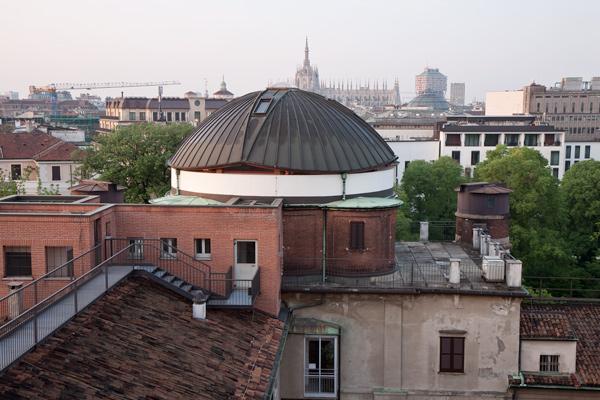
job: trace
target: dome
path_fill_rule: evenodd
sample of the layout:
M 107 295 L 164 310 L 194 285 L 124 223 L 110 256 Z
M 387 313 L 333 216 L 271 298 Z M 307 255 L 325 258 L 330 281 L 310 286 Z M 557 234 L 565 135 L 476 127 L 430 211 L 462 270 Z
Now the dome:
M 423 94 L 416 97 L 407 104 L 406 109 L 416 108 L 423 109 L 441 111 L 446 111 L 450 109 L 449 103 L 442 97 L 435 94 L 427 92 Z
M 250 167 L 300 173 L 336 173 L 370 171 L 386 166 L 396 159 L 392 150 L 370 125 L 344 106 L 334 101 L 313 93 L 296 89 L 273 88 L 260 92 L 250 93 L 227 104 L 214 113 L 187 137 L 169 161 L 170 167 L 180 170 L 203 170 L 228 167 L 241 169 Z

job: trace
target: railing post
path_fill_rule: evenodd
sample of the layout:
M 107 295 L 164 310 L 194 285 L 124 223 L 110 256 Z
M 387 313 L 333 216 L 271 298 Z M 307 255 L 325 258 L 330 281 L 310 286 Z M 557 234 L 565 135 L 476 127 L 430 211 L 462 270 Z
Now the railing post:
M 105 274 L 105 293 L 108 289 L 108 265 L 106 265 L 104 266 Z M 133 263 L 132 266 L 134 266 Z
M 74 315 L 76 315 L 78 311 L 77 291 L 77 281 L 74 281 L 74 288 L 73 292 L 74 300 Z
M 455 285 L 460 285 L 460 259 L 454 258 L 449 259 L 450 264 L 449 279 L 450 284 Z
M 429 222 L 426 221 L 422 222 L 424 221 L 420 222 L 420 241 L 423 242 L 428 242 L 429 230 Z
M 37 306 L 33 306 L 35 307 L 34 312 L 34 320 L 33 318 L 34 326 L 34 342 L 37 346 L 38 340 L 38 326 L 37 322 L 38 317 L 37 312 Z
M 570 298 L 573 298 L 573 279 L 570 279 Z
M 411 281 L 411 286 L 413 286 L 414 280 L 414 262 L 411 262 L 411 278 L 410 283 Z

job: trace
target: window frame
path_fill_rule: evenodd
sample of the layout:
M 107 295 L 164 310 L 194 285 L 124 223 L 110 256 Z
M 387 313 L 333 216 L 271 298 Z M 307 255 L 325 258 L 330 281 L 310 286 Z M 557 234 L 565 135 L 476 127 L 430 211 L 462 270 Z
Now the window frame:
M 4 277 L 7 278 L 28 277 L 32 277 L 31 246 L 4 246 L 4 257 L 5 261 L 4 270 Z M 20 265 L 10 265 L 12 260 L 13 262 L 18 260 L 26 260 Z
M 560 152 L 558 151 L 551 151 L 550 158 L 550 165 L 559 165 L 560 157 Z
M 365 221 L 350 221 L 350 238 L 349 251 L 365 251 L 364 239 L 364 235 Z
M 177 238 L 160 238 L 161 244 L 161 258 L 175 258 L 177 255 Z
M 194 238 L 194 246 L 195 258 L 201 260 L 208 260 L 212 259 L 211 252 L 212 248 L 211 247 L 211 238 Z M 208 251 L 206 250 L 208 246 Z
M 20 180 L 22 177 L 22 165 L 20 164 L 11 164 L 11 180 L 16 181 L 16 180 Z M 17 171 L 18 169 L 18 173 Z
M 129 111 L 129 120 L 131 121 L 135 121 L 136 119 L 136 112 L 134 111 Z
M 51 278 L 73 278 L 74 276 L 73 259 L 73 246 L 46 246 L 45 250 L 46 256 L 46 272 L 48 273 L 53 271 L 57 268 L 65 265 L 67 266 L 52 274 Z M 64 258 L 62 254 L 50 254 L 56 252 L 64 252 Z M 62 260 L 57 263 L 55 262 L 58 259 Z M 63 258 L 65 262 L 62 262 Z
M 334 335 L 306 335 L 304 338 L 304 360 L 303 367 L 304 397 L 330 398 L 336 398 L 339 387 L 339 345 L 338 336 Z M 324 373 L 322 366 L 322 344 L 324 340 L 333 343 L 334 352 L 333 356 L 334 366 L 333 371 L 327 368 L 326 371 L 332 371 L 331 373 Z M 319 366 L 309 363 L 310 359 L 309 353 L 310 349 L 310 342 L 315 342 L 318 341 L 319 359 Z M 317 391 L 310 391 L 309 379 L 315 379 L 316 377 L 319 386 Z M 324 381 L 333 381 L 333 390 L 324 392 L 322 388 Z
M 440 356 L 439 363 L 439 372 L 444 373 L 464 373 L 465 357 L 465 336 L 440 336 L 440 345 L 439 352 Z M 450 345 L 450 350 L 445 351 L 444 341 L 449 341 Z M 447 360 L 443 357 L 449 357 L 450 367 L 445 367 L 443 366 Z M 460 351 L 455 349 L 455 343 L 461 343 Z M 458 360 L 455 357 L 460 357 L 458 361 L 460 365 L 456 365 Z
M 52 177 L 52 181 L 60 181 L 61 179 L 61 167 L 59 166 L 53 166 L 51 167 L 52 173 L 51 171 Z
M 132 259 L 143 259 L 144 257 L 143 244 L 144 239 L 139 237 L 131 237 L 126 239 L 128 239 L 128 246 L 134 245 L 133 246 L 129 248 L 129 253 L 127 258 Z
M 471 151 L 471 165 L 474 166 L 478 163 L 480 162 L 480 151 Z
M 555 354 L 551 355 L 545 354 L 540 354 L 539 368 L 539 372 L 559 372 L 560 368 L 560 356 Z
M 465 134 L 464 146 L 467 147 L 479 147 L 480 145 L 480 134 Z

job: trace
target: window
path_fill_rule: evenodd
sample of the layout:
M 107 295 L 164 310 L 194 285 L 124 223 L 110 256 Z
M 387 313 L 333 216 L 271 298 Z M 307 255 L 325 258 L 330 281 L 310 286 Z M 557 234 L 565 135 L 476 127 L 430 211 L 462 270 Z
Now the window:
M 105 225 L 105 234 L 106 238 L 108 238 L 112 236 L 111 227 L 111 223 L 109 220 Z
M 485 137 L 484 142 L 484 146 L 496 146 L 499 142 L 499 135 L 497 134 L 486 134 Z
M 540 372 L 558 372 L 559 370 L 559 355 L 540 355 L 540 362 L 539 366 L 540 368 Z
M 550 164 L 553 165 L 558 165 L 559 163 L 559 151 L 551 151 Z
M 304 392 L 305 396 L 331 397 L 335 398 L 337 394 L 338 356 L 337 336 L 324 336 L 320 337 L 308 336 L 305 339 L 304 376 Z
M 129 238 L 129 256 L 130 258 L 141 259 L 143 258 L 143 238 Z
M 11 167 L 11 179 L 14 180 L 19 180 L 21 177 L 21 165 L 19 164 L 12 164 Z
M 559 177 L 559 169 L 557 168 L 552 168 L 552 173 L 554 177 L 558 179 Z
M 440 337 L 440 372 L 464 372 L 464 337 Z
M 565 161 L 565 171 L 567 171 L 570 167 L 571 166 L 571 162 L 569 161 Z
M 460 164 L 460 151 L 452 151 L 452 158 L 456 163 Z
M 506 134 L 505 137 L 505 144 L 508 146 L 518 146 L 519 144 L 519 134 Z
M 574 158 L 580 158 L 580 146 L 575 146 L 575 150 L 574 154 L 575 152 Z
M 571 158 L 571 146 L 566 146 L 566 153 L 565 158 Z
M 472 151 L 471 154 L 471 165 L 476 165 L 479 161 L 480 156 L 480 152 L 478 151 Z
M 180 121 L 180 113 L 178 112 L 173 113 L 175 114 L 175 121 Z
M 175 238 L 161 238 L 162 250 L 162 257 L 165 258 L 174 258 L 177 252 L 176 246 L 177 248 L 177 239 Z
M 181 112 L 181 121 L 184 122 L 186 121 L 186 114 L 183 112 Z
M 525 146 L 537 146 L 537 134 L 525 134 L 525 138 L 524 143 Z
M 479 146 L 479 134 L 466 134 L 465 137 L 465 146 Z
M 153 116 L 152 120 L 155 121 L 159 120 L 158 119 L 158 115 L 157 112 L 153 112 L 152 116 L 153 114 Z
M 134 112 L 130 111 L 129 114 L 129 120 L 133 121 L 136 120 L 136 112 Z
M 53 273 L 51 277 L 63 277 L 68 278 L 73 277 L 73 263 L 67 263 L 73 259 L 73 247 L 55 247 L 47 246 L 46 249 L 46 256 L 47 272 L 50 272 L 59 267 L 64 265 L 64 267 L 54 273 Z
M 144 121 L 146 120 L 146 116 L 145 114 L 147 113 L 143 112 L 140 112 L 139 115 L 139 119 L 140 121 Z
M 167 121 L 171 122 L 172 120 L 172 112 L 167 112 Z
M 459 134 L 450 134 L 446 135 L 446 146 L 459 146 L 461 145 L 461 141 L 460 136 Z
M 195 111 L 194 114 L 194 118 L 196 122 L 199 122 L 201 118 L 201 114 L 200 111 Z
M 494 208 L 495 204 L 495 196 L 491 195 L 492 196 L 488 196 L 488 208 Z
M 590 157 L 591 148 L 588 144 L 587 146 L 585 146 L 584 154 L 584 158 L 589 159 Z
M 5 246 L 5 277 L 28 277 L 32 275 L 31 260 L 31 248 L 28 246 Z
M 354 221 L 350 223 L 350 250 L 364 250 L 364 222 L 358 222 Z
M 255 114 L 265 114 L 271 102 L 271 99 L 261 99 L 257 107 L 256 106 Z
M 52 166 L 52 180 L 55 181 L 60 181 L 61 179 L 61 171 L 60 166 Z
M 211 257 L 211 240 L 209 239 L 194 239 L 195 251 L 195 257 L 198 259 L 210 259 Z

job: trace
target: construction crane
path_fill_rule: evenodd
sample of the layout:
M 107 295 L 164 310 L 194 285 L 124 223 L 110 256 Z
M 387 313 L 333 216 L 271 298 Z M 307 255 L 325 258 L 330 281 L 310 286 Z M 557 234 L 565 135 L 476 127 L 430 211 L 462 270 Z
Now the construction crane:
M 57 102 L 57 91 L 70 90 L 86 90 L 112 88 L 136 87 L 159 86 L 159 92 L 162 93 L 162 86 L 171 85 L 179 85 L 179 81 L 163 81 L 161 82 L 119 82 L 97 83 L 86 83 L 82 84 L 72 83 L 52 83 L 43 87 L 29 86 L 29 92 L 32 93 L 46 91 L 50 93 L 52 101 L 52 115 L 58 115 Z

